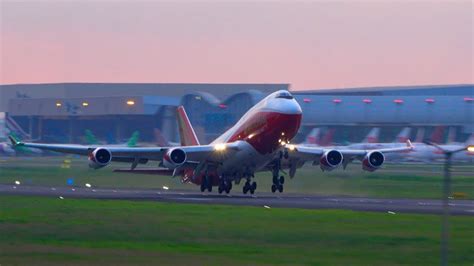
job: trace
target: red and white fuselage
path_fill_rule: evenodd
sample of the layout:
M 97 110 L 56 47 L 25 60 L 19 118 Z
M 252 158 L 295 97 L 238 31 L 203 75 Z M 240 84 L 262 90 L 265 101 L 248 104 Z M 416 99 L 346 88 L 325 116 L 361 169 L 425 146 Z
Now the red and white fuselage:
M 288 91 L 279 91 L 269 95 L 254 106 L 232 127 L 212 142 L 211 145 L 215 145 L 231 143 L 238 143 L 239 149 L 233 156 L 226 158 L 214 173 L 207 173 L 212 175 L 213 184 L 217 184 L 219 176 L 225 176 L 231 179 L 239 179 L 246 176 L 252 176 L 255 172 L 263 170 L 275 157 L 281 146 L 291 141 L 296 135 L 300 127 L 302 116 L 302 111 L 300 106 Z M 194 183 L 200 184 L 202 177 L 195 177 L 195 180 L 188 180 Z M 191 176 L 189 170 L 185 176 Z

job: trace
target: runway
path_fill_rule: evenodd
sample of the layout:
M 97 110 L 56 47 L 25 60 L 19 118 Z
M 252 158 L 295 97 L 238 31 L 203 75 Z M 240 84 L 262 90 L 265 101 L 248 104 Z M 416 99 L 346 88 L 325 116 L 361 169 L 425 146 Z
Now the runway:
M 296 194 L 274 194 L 261 192 L 251 196 L 236 193 L 228 195 L 220 195 L 216 192 L 208 193 L 203 193 L 185 190 L 180 191 L 161 189 L 119 189 L 75 187 L 55 187 L 12 185 L 0 185 L 0 195 L 27 195 L 57 197 L 62 199 L 73 198 L 112 199 L 153 201 L 185 203 L 236 205 L 270 208 L 292 208 L 315 209 L 341 209 L 359 211 L 368 211 L 385 212 L 390 214 L 403 213 L 436 214 L 442 214 L 442 204 L 441 200 L 417 199 L 385 199 L 356 197 L 324 196 Z M 450 200 L 450 212 L 454 215 L 469 215 L 474 216 L 474 200 Z

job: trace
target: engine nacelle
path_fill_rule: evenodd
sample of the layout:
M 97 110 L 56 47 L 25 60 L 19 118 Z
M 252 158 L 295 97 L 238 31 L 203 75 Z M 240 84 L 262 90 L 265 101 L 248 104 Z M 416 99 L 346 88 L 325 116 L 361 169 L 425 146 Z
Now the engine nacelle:
M 106 166 L 110 163 L 112 159 L 112 155 L 110 151 L 108 149 L 98 147 L 100 148 L 97 148 L 89 154 L 89 167 L 94 169 L 98 169 Z
M 342 153 L 336 150 L 331 150 L 327 151 L 321 156 L 320 161 L 320 166 L 321 170 L 326 171 L 331 171 L 335 169 L 341 165 L 343 161 L 343 157 Z
M 178 167 L 186 162 L 187 156 L 185 151 L 179 148 L 175 148 L 167 151 L 163 157 L 163 166 L 170 169 L 174 169 Z
M 376 170 L 382 166 L 385 160 L 384 156 L 381 152 L 377 151 L 373 151 L 368 153 L 365 157 L 362 162 L 362 166 L 363 170 L 372 172 Z

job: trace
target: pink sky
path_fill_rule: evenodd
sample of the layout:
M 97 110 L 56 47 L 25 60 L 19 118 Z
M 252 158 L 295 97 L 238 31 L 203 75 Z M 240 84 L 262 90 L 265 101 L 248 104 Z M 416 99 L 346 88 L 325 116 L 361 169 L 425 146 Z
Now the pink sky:
M 166 82 L 235 83 L 291 83 L 294 90 L 306 89 L 390 85 L 412 85 L 473 83 L 473 7 L 471 1 L 400 1 L 292 2 L 194 2 L 183 1 L 168 3 L 125 1 L 51 1 L 33 2 L 0 1 L 0 84 L 66 82 Z

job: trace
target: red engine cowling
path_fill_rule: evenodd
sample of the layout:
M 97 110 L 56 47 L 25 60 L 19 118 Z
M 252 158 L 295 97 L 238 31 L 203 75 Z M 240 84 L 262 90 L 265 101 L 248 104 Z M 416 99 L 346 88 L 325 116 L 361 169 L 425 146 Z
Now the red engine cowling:
M 343 156 L 342 153 L 336 150 L 330 150 L 328 151 L 327 151 L 321 156 L 320 161 L 320 168 L 324 171 L 331 171 L 335 169 L 341 165 L 343 160 Z
M 110 151 L 108 149 L 104 148 L 97 148 L 89 154 L 89 167 L 94 169 L 98 169 L 106 166 L 110 163 L 112 159 L 112 155 Z
M 163 157 L 163 166 L 164 166 L 169 169 L 174 169 L 185 163 L 187 158 L 186 152 L 183 150 L 178 148 L 174 148 L 167 151 Z
M 384 156 L 381 152 L 377 151 L 372 151 L 367 154 L 364 158 L 362 162 L 362 166 L 363 170 L 372 172 L 380 168 L 383 164 L 385 160 Z

